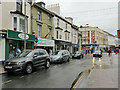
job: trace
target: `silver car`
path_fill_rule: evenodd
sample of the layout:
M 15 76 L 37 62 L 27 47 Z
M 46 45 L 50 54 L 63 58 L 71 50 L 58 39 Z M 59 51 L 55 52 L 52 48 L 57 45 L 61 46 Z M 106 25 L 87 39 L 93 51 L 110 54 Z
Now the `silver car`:
M 50 55 L 51 61 L 51 63 L 55 63 L 53 62 L 59 63 L 63 63 L 65 60 L 65 62 L 69 62 L 70 54 L 68 50 L 58 50 L 54 52 L 53 52 L 51 56 Z

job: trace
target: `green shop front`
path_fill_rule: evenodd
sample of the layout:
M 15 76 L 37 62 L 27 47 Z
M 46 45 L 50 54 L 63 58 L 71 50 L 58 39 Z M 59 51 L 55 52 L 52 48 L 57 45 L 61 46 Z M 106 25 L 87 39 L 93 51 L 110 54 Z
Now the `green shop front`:
M 35 45 L 36 48 L 40 48 L 45 49 L 49 52 L 50 50 L 54 51 L 54 47 L 55 45 L 54 40 L 46 39 L 42 38 L 38 38 L 38 41 Z
M 5 58 L 6 60 L 9 59 L 9 55 L 12 53 L 15 57 L 16 56 L 16 52 L 15 54 L 16 48 L 19 48 L 22 52 L 24 49 L 24 40 L 25 34 L 23 32 L 19 32 L 11 30 L 8 30 L 7 34 L 6 43 L 5 55 L 6 57 Z M 27 34 L 26 35 L 26 49 L 33 49 L 34 47 L 34 45 L 35 35 Z

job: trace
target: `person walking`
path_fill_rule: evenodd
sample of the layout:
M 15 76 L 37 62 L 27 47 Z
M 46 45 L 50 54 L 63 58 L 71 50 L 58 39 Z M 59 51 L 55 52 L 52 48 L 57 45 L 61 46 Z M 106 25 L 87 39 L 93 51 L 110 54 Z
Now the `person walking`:
M 108 52 L 108 56 L 110 56 L 111 50 L 109 48 Z

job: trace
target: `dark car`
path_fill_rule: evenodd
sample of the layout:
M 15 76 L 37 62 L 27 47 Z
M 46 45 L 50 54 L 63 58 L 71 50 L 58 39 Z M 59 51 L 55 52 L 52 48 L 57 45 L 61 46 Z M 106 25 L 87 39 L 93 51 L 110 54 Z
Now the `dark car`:
M 72 53 L 72 58 L 79 58 L 79 59 L 84 57 L 83 53 L 80 51 L 76 51 L 73 55 Z
M 13 72 L 24 71 L 29 74 L 30 73 L 32 73 L 33 69 L 38 66 L 45 66 L 46 69 L 49 68 L 50 64 L 50 58 L 46 50 L 42 49 L 36 49 L 34 50 L 26 50 L 24 51 L 16 57 L 12 59 L 10 59 L 6 61 L 5 62 L 4 67 L 5 71 L 9 72 Z
M 69 62 L 70 54 L 68 50 L 58 50 L 54 52 L 53 53 L 50 57 L 51 59 L 51 63 L 56 63 L 54 62 L 59 63 L 63 63 L 64 61 L 68 62 L 67 61 Z
M 102 57 L 102 55 L 101 51 L 97 50 L 99 51 L 95 51 L 93 54 L 93 57 Z

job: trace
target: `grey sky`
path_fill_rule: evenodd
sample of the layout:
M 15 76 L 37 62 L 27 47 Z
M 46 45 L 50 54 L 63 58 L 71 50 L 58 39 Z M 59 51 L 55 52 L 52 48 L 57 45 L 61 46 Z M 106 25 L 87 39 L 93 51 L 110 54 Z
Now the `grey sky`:
M 38 1 L 42 1 L 46 3 L 46 5 L 54 4 L 59 3 L 60 5 L 61 14 L 63 17 L 70 16 L 74 19 L 74 24 L 78 26 L 82 25 L 84 26 L 85 24 L 89 24 L 89 26 L 98 26 L 98 27 L 115 35 L 116 33 L 117 28 L 118 30 L 118 1 L 120 0 L 99 0 L 101 1 L 97 0 L 35 0 Z

